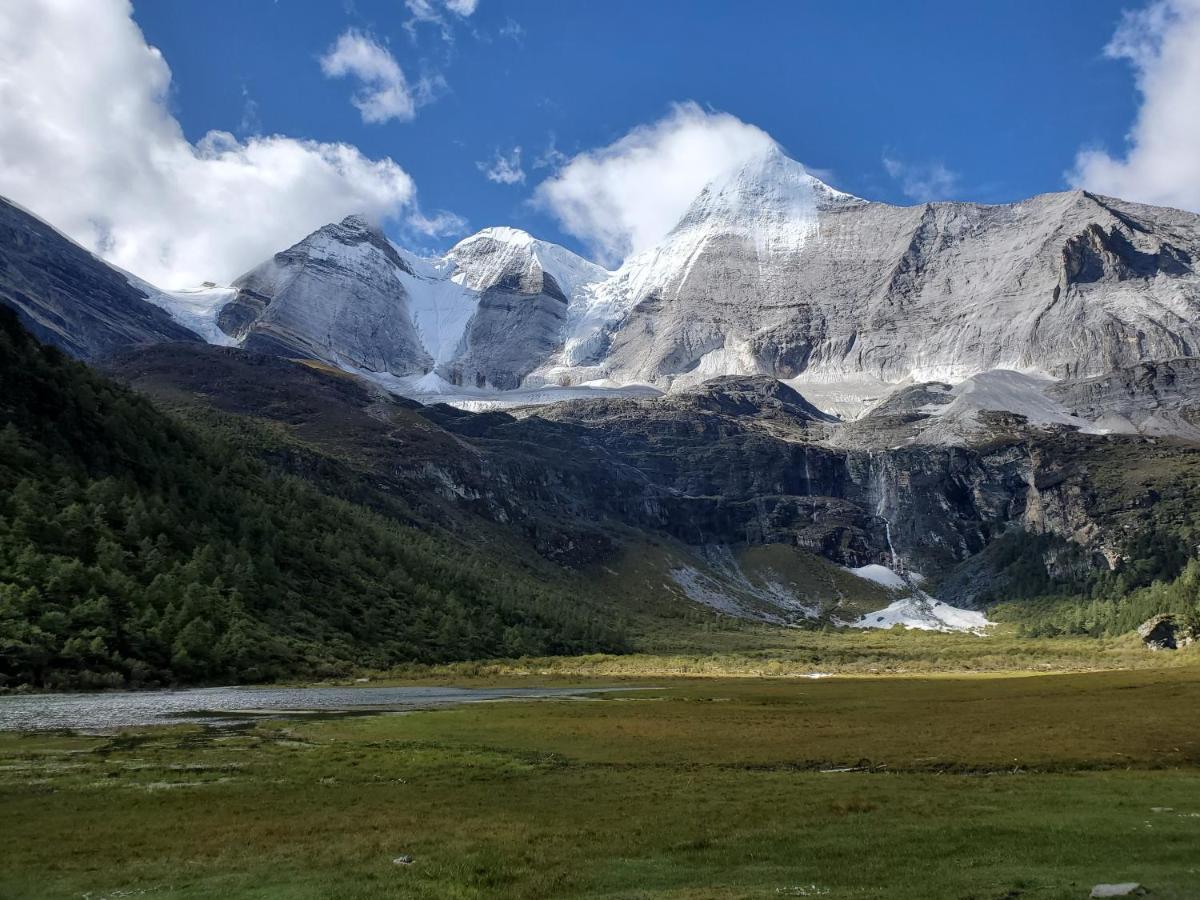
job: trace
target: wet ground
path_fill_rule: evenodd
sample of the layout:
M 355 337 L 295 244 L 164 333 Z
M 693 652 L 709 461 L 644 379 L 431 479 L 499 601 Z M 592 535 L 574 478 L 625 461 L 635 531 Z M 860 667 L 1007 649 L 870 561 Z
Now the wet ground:
M 475 689 L 448 687 L 220 687 L 199 689 L 73 694 L 40 694 L 0 697 L 0 731 L 39 731 L 65 729 L 83 732 L 104 732 L 119 728 L 188 722 L 214 722 L 231 723 L 274 715 L 401 712 L 499 700 L 563 698 L 606 691 L 614 688 L 487 688 Z

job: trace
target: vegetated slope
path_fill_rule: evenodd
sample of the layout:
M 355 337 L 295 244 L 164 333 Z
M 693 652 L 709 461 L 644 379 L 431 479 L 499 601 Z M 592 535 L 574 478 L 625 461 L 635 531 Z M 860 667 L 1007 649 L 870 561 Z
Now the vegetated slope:
M 231 435 L 165 416 L 147 400 L 30 339 L 10 312 L 0 313 L 0 685 L 84 686 L 264 679 L 402 662 L 463 659 L 499 655 L 620 650 L 624 639 L 587 605 L 540 585 L 517 568 L 447 538 L 398 524 L 370 510 L 323 494 L 300 479 L 273 474 Z

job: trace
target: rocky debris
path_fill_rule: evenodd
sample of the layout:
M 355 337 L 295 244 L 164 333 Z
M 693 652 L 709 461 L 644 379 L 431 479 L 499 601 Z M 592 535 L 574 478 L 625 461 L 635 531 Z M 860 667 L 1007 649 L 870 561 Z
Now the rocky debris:
M 1048 388 L 1045 394 L 1060 401 L 1077 416 L 1091 420 L 1113 432 L 1173 435 L 1200 440 L 1200 358 L 1181 358 L 1141 363 L 1092 378 L 1061 382 Z
M 1137 632 L 1147 648 L 1153 651 L 1182 649 L 1200 640 L 1200 622 L 1192 621 L 1184 621 L 1172 614 L 1160 614 L 1149 619 L 1137 628 Z
M 1148 895 L 1150 891 L 1139 883 L 1129 882 L 1126 883 L 1098 884 L 1093 887 L 1089 897 L 1094 898 L 1131 897 Z

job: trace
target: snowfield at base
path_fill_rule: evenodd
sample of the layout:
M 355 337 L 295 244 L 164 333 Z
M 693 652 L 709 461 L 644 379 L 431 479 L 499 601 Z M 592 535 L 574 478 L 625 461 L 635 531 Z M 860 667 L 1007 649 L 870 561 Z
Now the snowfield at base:
M 907 591 L 910 595 L 897 599 L 883 609 L 868 614 L 855 621 L 847 623 L 850 627 L 888 629 L 896 625 L 922 630 L 967 632 L 982 633 L 993 624 L 980 612 L 958 608 L 937 600 L 920 589 L 919 585 L 926 579 L 917 572 L 902 575 L 880 564 L 870 564 L 862 567 L 847 569 L 853 574 L 894 591 Z
M 887 629 L 897 625 L 920 630 L 970 632 L 980 633 L 993 624 L 982 613 L 954 607 L 923 594 L 898 599 L 883 609 L 866 615 L 856 621 L 849 623 L 850 627 Z

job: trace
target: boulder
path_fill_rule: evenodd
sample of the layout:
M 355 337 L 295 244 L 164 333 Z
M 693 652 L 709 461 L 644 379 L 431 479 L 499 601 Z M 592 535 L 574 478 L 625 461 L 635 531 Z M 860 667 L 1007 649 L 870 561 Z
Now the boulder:
M 1138 627 L 1137 631 L 1147 648 L 1154 651 L 1165 650 L 1174 650 L 1184 648 L 1200 639 L 1200 624 L 1193 621 L 1185 621 L 1172 614 L 1160 614 L 1149 619 Z

